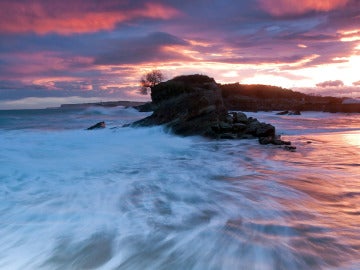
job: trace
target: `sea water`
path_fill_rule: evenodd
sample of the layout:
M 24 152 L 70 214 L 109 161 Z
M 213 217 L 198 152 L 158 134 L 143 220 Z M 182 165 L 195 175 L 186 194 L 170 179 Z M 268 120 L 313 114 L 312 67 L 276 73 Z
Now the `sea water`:
M 260 144 L 255 140 L 209 140 L 198 137 L 178 137 L 161 127 L 143 128 L 120 127 L 147 115 L 133 109 L 117 108 L 101 108 L 0 111 L 0 269 L 260 269 L 360 269 L 360 114 L 334 114 L 306 112 L 299 116 L 280 116 L 272 112 L 247 114 L 276 126 L 278 133 L 298 147 L 296 152 L 288 152 L 277 146 Z M 106 129 L 88 131 L 84 129 L 99 121 L 106 121 Z

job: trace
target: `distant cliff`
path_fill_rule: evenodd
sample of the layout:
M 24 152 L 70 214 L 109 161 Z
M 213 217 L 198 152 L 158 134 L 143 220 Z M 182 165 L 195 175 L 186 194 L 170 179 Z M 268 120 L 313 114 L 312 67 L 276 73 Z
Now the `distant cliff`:
M 147 102 L 128 101 L 110 101 L 106 102 L 88 103 L 68 104 L 63 104 L 59 107 L 64 108 L 83 108 L 95 106 L 108 107 L 124 106 L 125 107 L 134 107 L 142 105 L 146 103 Z
M 281 110 L 315 111 L 334 112 L 360 112 L 360 104 L 346 104 L 343 99 L 345 98 L 314 96 L 279 87 L 259 84 L 253 85 L 235 83 L 233 84 L 228 84 L 220 85 L 225 106 L 230 110 L 251 111 L 272 111 Z

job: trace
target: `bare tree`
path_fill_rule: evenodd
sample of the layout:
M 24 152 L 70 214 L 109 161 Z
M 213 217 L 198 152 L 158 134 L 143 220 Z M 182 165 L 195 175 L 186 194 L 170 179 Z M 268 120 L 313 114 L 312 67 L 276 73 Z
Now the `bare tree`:
M 153 70 L 142 76 L 142 77 L 140 80 L 140 87 L 139 91 L 140 93 L 145 95 L 148 93 L 148 89 L 154 88 L 153 87 L 164 80 L 164 76 L 162 72 L 159 70 Z

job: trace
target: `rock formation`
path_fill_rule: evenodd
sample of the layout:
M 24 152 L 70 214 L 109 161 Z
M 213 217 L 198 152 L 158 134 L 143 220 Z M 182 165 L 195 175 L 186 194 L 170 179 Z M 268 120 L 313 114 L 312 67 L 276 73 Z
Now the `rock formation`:
M 164 125 L 176 134 L 184 136 L 195 135 L 199 135 L 219 139 L 240 139 L 259 138 L 260 144 L 290 144 L 281 140 L 275 133 L 275 127 L 269 124 L 259 122 L 256 118 L 248 117 L 243 112 L 228 112 L 224 105 L 221 90 L 213 78 L 208 77 L 204 75 L 189 75 L 187 76 L 180 76 L 166 82 L 159 83 L 151 89 L 152 106 L 154 109 L 153 114 L 132 124 L 132 126 L 143 126 Z
M 104 121 L 100 122 L 99 122 L 92 126 L 91 125 L 88 129 L 87 127 L 87 130 L 99 129 L 107 127 L 106 126 Z
M 276 115 L 301 115 L 301 112 L 298 110 L 290 111 L 287 110 L 283 111 L 276 113 Z

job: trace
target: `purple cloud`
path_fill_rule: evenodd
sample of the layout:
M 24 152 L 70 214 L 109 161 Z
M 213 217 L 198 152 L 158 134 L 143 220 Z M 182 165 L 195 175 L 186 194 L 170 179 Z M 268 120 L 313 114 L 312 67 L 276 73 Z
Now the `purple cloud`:
M 162 32 L 155 32 L 142 37 L 137 37 L 125 39 L 119 39 L 109 40 L 103 53 L 96 57 L 94 64 L 101 65 L 110 65 L 136 63 L 170 61 L 182 61 L 191 60 L 191 59 L 183 55 L 177 50 L 171 50 L 172 46 L 186 47 L 189 44 L 185 40 L 170 34 Z
M 326 81 L 316 84 L 317 87 L 325 88 L 330 87 L 340 87 L 344 86 L 344 85 L 343 81 L 339 80 L 328 80 L 330 81 Z

